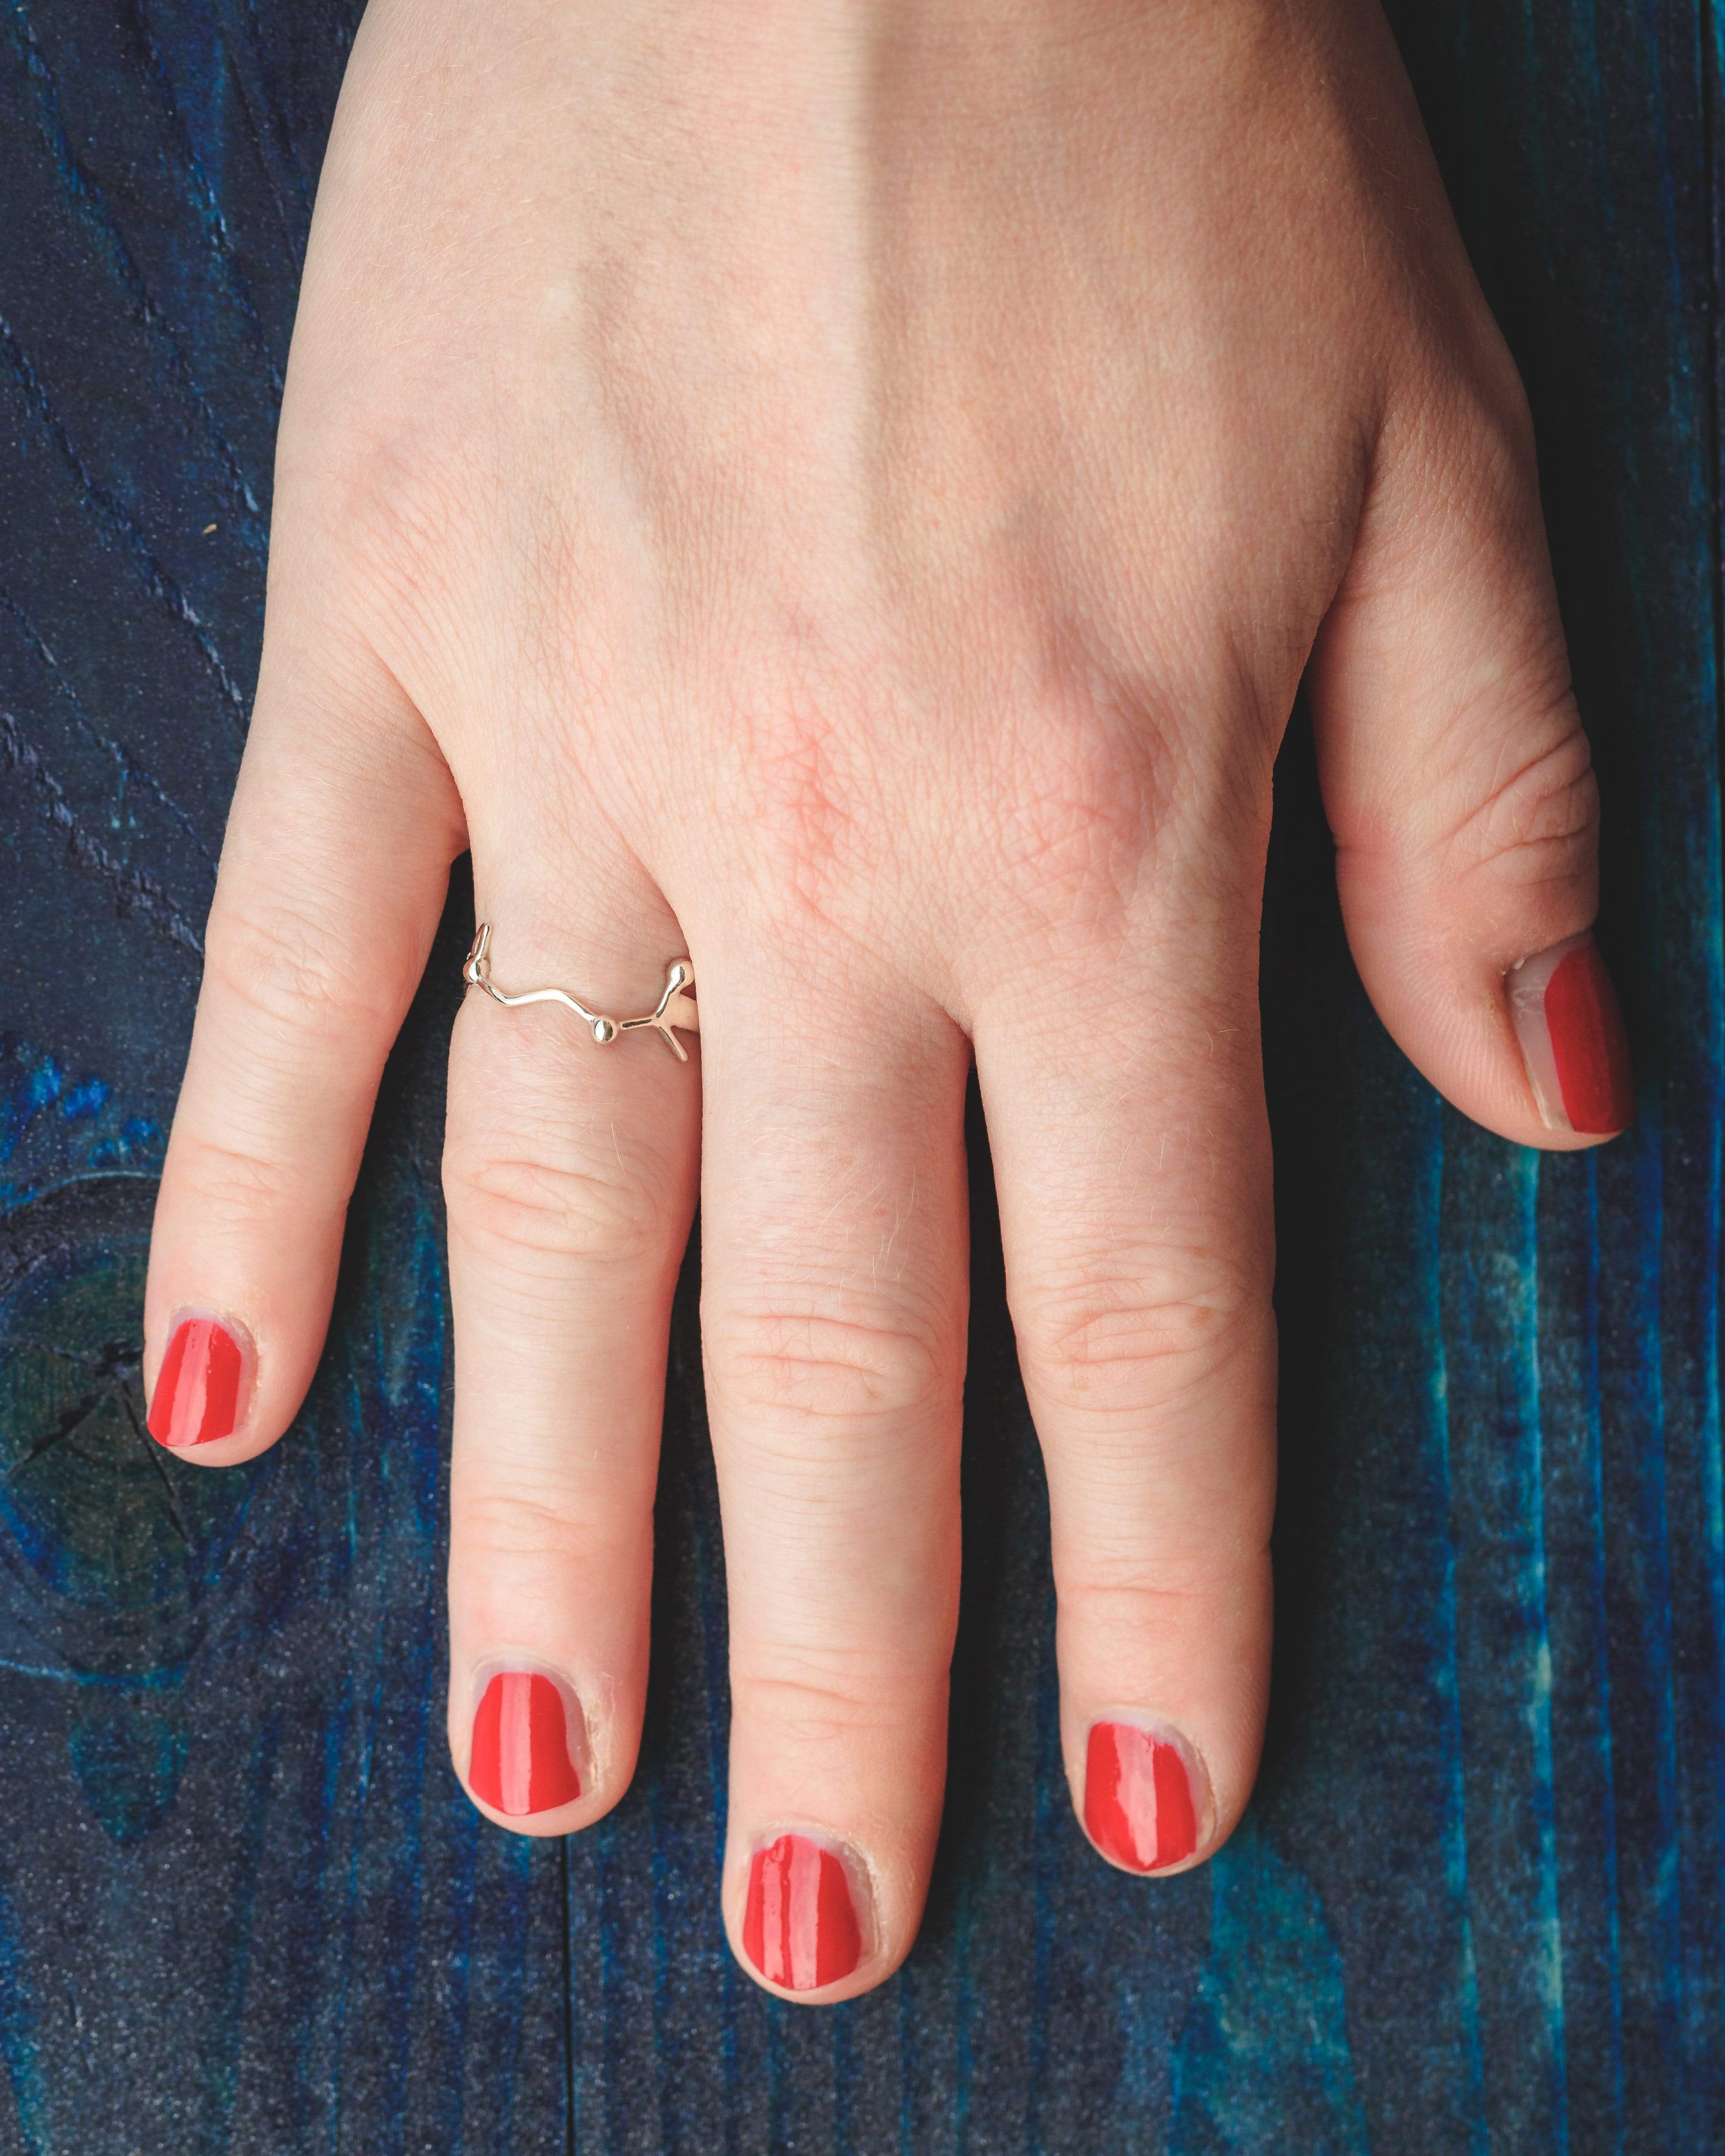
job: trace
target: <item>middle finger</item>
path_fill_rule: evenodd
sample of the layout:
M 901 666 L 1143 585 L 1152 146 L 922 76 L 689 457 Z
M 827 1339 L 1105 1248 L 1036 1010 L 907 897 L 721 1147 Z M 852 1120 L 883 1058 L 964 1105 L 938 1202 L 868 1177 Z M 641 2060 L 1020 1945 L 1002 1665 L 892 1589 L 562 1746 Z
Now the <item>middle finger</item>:
M 968 1292 L 968 1227 L 963 1117 L 968 1045 L 945 1013 L 850 954 L 793 964 L 783 954 L 739 979 L 719 965 L 703 976 L 703 1336 L 729 1582 L 733 1713 L 725 1905 L 731 1933 L 752 1974 L 783 1993 L 841 1999 L 882 1979 L 908 1951 L 922 1909 L 943 1794 L 947 1698 L 959 1573 L 958 1463 Z

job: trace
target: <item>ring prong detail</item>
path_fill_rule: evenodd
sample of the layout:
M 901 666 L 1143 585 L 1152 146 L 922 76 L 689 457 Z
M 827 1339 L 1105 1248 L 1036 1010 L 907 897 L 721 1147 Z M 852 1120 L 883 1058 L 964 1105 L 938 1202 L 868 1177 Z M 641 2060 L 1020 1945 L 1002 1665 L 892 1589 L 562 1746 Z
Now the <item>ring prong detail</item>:
M 462 975 L 467 986 L 478 988 L 495 1001 L 510 1009 L 547 1002 L 560 1004 L 583 1020 L 597 1046 L 609 1046 L 624 1033 L 649 1027 L 659 1032 L 680 1062 L 689 1060 L 676 1031 L 699 1032 L 698 1008 L 693 998 L 694 968 L 686 957 L 668 963 L 665 986 L 653 1009 L 632 1019 L 619 1019 L 590 1009 L 570 992 L 553 987 L 511 993 L 502 990 L 491 980 L 490 962 L 490 924 L 480 923 L 464 964 Z

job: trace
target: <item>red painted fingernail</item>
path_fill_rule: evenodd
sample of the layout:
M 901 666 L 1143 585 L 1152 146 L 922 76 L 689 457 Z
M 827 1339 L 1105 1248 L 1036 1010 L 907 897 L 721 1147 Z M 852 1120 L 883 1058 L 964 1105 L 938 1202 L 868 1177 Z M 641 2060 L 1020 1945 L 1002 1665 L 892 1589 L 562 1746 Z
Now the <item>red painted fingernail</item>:
M 1611 1135 L 1625 1129 L 1634 1119 L 1633 1082 L 1623 1022 L 1609 976 L 1589 932 L 1563 942 L 1514 968 L 1506 978 L 1513 1020 L 1541 1116 L 1549 1128 L 1588 1135 Z
M 209 1443 L 230 1436 L 236 1426 L 244 1366 L 244 1351 L 234 1334 L 213 1317 L 189 1317 L 182 1321 L 172 1335 L 158 1374 L 147 1417 L 148 1431 L 162 1445 L 178 1450 Z
M 743 1951 L 766 1979 L 787 1989 L 805 1992 L 836 1982 L 854 1971 L 862 1956 L 861 1933 L 847 1869 L 839 1856 L 806 1836 L 787 1834 L 754 1852 L 742 1926 Z
M 474 1794 L 491 1808 L 511 1818 L 543 1812 L 572 1802 L 582 1794 L 581 1779 L 572 1753 L 567 1713 L 562 1692 L 551 1678 L 538 1673 L 509 1671 L 493 1675 L 480 1700 L 474 1718 L 468 1779 Z
M 1085 1826 L 1098 1848 L 1115 1862 L 1142 1873 L 1159 1870 L 1191 1856 L 1198 1844 L 1198 1815 L 1191 1773 L 1179 1747 L 1137 1725 L 1103 1721 L 1092 1724 L 1088 1740 L 1085 1792 Z

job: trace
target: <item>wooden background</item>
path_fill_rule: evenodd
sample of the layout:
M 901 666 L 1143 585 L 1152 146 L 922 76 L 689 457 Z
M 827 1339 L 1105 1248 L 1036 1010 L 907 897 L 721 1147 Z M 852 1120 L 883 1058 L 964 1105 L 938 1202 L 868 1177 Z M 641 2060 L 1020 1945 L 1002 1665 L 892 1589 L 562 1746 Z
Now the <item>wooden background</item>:
M 330 1352 L 296 1431 L 250 1470 L 188 1471 L 138 1435 L 137 1310 L 150 1201 L 198 981 L 200 932 L 257 659 L 275 417 L 316 172 L 356 9 L 352 0 L 4 0 L 0 27 L 0 2156 L 632 2152 L 1712 2152 L 1725 2148 L 1725 1736 L 1717 1323 L 1721 1077 L 1718 693 L 1719 93 L 1712 8 L 1689 0 L 1406 0 L 1393 12 L 1470 244 L 1531 388 L 1565 612 L 1608 803 L 1605 942 L 1626 993 L 1640 1078 L 1640 1127 L 1603 1154 L 1539 1160 L 1470 1127 L 1410 1072 L 1366 1009 L 1341 942 L 1307 747 L 1297 725 L 1282 764 L 1264 954 L 1267 1052 L 1278 1147 L 1285 1359 L 1276 1696 L 1262 1787 L 1244 1830 L 1209 1869 L 1147 1888 L 1094 1861 L 1070 1820 L 1056 1750 L 1043 1491 L 1014 1368 L 979 1130 L 965 1592 L 947 1825 L 926 1933 L 904 1973 L 869 1999 L 824 2013 L 775 2007 L 732 1969 L 715 1912 L 726 1719 L 722 1557 L 700 1393 L 691 1270 L 675 1338 L 660 1512 L 655 1672 L 642 1772 L 616 1814 L 568 1845 L 514 1840 L 480 1822 L 450 1776 L 441 1732 L 443 1493 L 449 1394 L 436 1170 L 442 1059 L 469 916 L 462 891 L 391 1072 L 357 1206 Z

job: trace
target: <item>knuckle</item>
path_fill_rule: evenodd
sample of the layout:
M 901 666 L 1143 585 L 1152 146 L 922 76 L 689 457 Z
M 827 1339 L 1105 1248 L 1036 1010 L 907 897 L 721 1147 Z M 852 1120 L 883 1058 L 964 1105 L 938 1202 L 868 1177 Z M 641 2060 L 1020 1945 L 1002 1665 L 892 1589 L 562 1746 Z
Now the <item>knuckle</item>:
M 1203 1389 L 1260 1335 L 1270 1321 L 1268 1291 L 1241 1268 L 1214 1256 L 1158 1254 L 1127 1270 L 1115 1254 L 1098 1265 L 1076 1265 L 1038 1281 L 1014 1310 L 1026 1378 L 1069 1404 L 1098 1414 L 1136 1415 Z
M 169 1163 L 182 1198 L 189 1199 L 199 1215 L 246 1219 L 304 1209 L 308 1188 L 305 1176 L 289 1162 L 249 1147 L 176 1129 Z
M 886 1727 L 901 1728 L 916 1715 L 906 1708 L 919 1690 L 901 1666 L 884 1670 L 875 1658 L 847 1657 L 837 1647 L 824 1654 L 805 1654 L 793 1663 L 780 1656 L 773 1667 L 751 1666 L 746 1657 L 738 1657 L 731 1674 L 734 1719 L 772 1729 L 777 1743 L 789 1737 L 804 1742 L 850 1743 L 864 1736 L 878 1739 Z
M 1141 1553 L 1093 1553 L 1087 1555 L 1081 1570 L 1060 1579 L 1060 1599 L 1068 1615 L 1081 1613 L 1092 1624 L 1117 1631 L 1139 1630 L 1154 1633 L 1164 1616 L 1212 1608 L 1228 1589 L 1227 1568 L 1214 1552 L 1193 1552 L 1173 1555 L 1159 1551 L 1153 1565 Z
M 1599 821 L 1599 793 L 1589 743 L 1566 695 L 1536 752 L 1511 761 L 1507 771 L 1493 772 L 1484 798 L 1461 824 L 1450 841 L 1451 860 L 1462 874 L 1484 867 L 1528 886 L 1568 880 L 1591 863 Z
M 1268 1537 L 1237 1550 L 1210 1549 L 1158 1553 L 1153 1566 L 1143 1559 L 1090 1558 L 1080 1571 L 1064 1571 L 1058 1584 L 1062 1619 L 1095 1636 L 1115 1640 L 1171 1642 L 1194 1635 L 1214 1640 L 1219 1622 L 1260 1595 L 1269 1562 Z
M 461 1563 L 483 1580 L 497 1579 L 507 1584 L 512 1595 L 526 1588 L 543 1590 L 556 1600 L 565 1597 L 571 1569 L 615 1568 L 619 1556 L 644 1565 L 650 1557 L 650 1518 L 639 1510 L 598 1505 L 575 1489 L 528 1488 L 517 1481 L 463 1490 L 456 1512 Z
M 464 1558 L 500 1558 L 508 1560 L 566 1558 L 577 1524 L 572 1508 L 550 1495 L 493 1486 L 464 1494 L 458 1511 Z
M 447 413 L 378 411 L 347 414 L 326 445 L 308 451 L 303 429 L 295 429 L 291 461 L 278 474 L 277 499 L 305 523 L 326 557 L 342 565 L 340 587 L 331 601 L 375 647 L 408 659 L 410 672 L 447 657 L 449 623 L 459 583 L 475 566 L 464 536 L 495 529 L 505 512 L 497 473 L 489 470 L 470 429 L 449 424 Z
M 1105 893 L 1127 895 L 1153 839 L 1171 790 L 1159 769 L 1161 742 L 1154 729 L 1129 726 L 1111 711 L 1098 711 L 1092 698 L 1076 711 L 1064 701 L 1031 724 L 1014 783 L 1003 793 L 1001 843 L 1009 873 L 1031 885 L 1046 901 L 1081 901 Z
M 732 782 L 737 828 L 747 831 L 755 861 L 757 900 L 785 926 L 848 921 L 869 867 L 865 829 L 879 829 L 881 819 L 866 814 L 865 779 L 855 750 L 867 727 L 854 690 L 826 679 L 829 669 L 814 654 L 793 652 L 784 665 L 784 680 L 768 693 L 737 703 L 726 730 L 742 742 L 745 752 Z
M 311 912 L 278 903 L 264 909 L 230 902 L 218 907 L 212 916 L 206 942 L 205 983 L 263 1026 L 270 1036 L 341 1040 L 358 1031 L 393 1030 L 405 994 L 372 966 L 355 970 L 335 926 Z
M 952 1378 L 934 1342 L 901 1321 L 757 1309 L 706 1318 L 709 1366 L 730 1409 L 745 1416 L 792 1419 L 819 1426 L 914 1423 L 927 1419 L 953 1396 Z
M 1463 405 L 1460 439 L 1466 443 L 1483 483 L 1496 489 L 1524 496 L 1538 485 L 1537 443 L 1531 404 L 1512 355 L 1496 331 L 1475 350 L 1473 370 Z
M 1447 476 L 1485 501 L 1523 503 L 1538 501 L 1537 444 L 1531 405 L 1514 358 L 1491 319 L 1471 316 L 1437 326 L 1437 342 L 1445 362 L 1425 376 L 1419 401 L 1428 428 L 1427 449 Z
M 1040 949 L 1095 951 L 1116 943 L 1140 913 L 1145 893 L 1180 862 L 1200 874 L 1227 871 L 1235 831 L 1254 828 L 1267 815 L 1273 742 L 1253 716 L 1250 687 L 1226 653 L 1208 649 L 1165 658 L 1155 677 L 1072 663 L 1000 731 L 987 784 L 978 789 L 977 813 L 986 819 L 983 863 L 1015 927 Z M 1183 715 L 1197 709 L 1230 716 L 1229 724 L 1193 726 Z
M 1538 446 L 1532 406 L 1516 362 L 1500 334 L 1493 333 L 1481 369 L 1484 429 L 1487 441 L 1494 445 L 1497 459 L 1523 495 L 1538 494 Z
M 666 1239 L 663 1209 L 637 1182 L 596 1162 L 554 1161 L 451 1141 L 445 1147 L 443 1175 L 445 1199 L 453 1229 L 480 1250 L 519 1257 L 619 1265 L 665 1261 Z
M 387 415 L 350 416 L 336 450 L 316 473 L 315 495 L 326 504 L 332 536 L 339 536 L 353 555 L 391 578 L 426 573 L 440 557 L 453 529 L 452 511 L 471 513 L 484 504 L 482 465 L 465 447 L 461 431 L 429 425 L 424 417 L 392 411 Z

